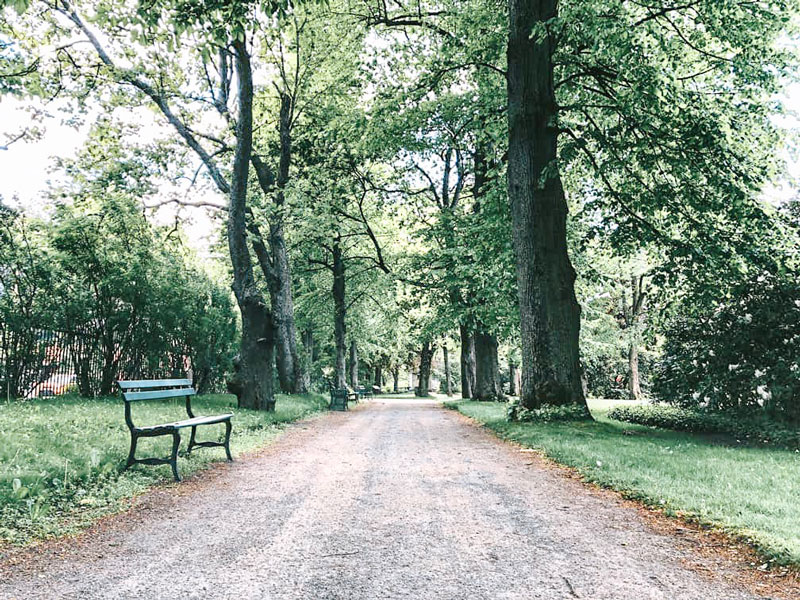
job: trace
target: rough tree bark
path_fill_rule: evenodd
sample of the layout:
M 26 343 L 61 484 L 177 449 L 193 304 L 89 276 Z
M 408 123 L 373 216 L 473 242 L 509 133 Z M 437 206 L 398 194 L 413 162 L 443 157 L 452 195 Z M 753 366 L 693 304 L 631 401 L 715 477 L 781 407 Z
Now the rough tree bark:
M 521 404 L 529 409 L 545 405 L 577 404 L 589 415 L 581 385 L 579 358 L 580 307 L 574 293 L 575 272 L 568 257 L 566 231 L 567 205 L 558 168 L 557 144 L 558 130 L 557 107 L 553 83 L 554 66 L 552 58 L 555 41 L 546 31 L 549 22 L 557 17 L 557 0 L 509 0 L 509 37 L 507 49 L 508 70 L 507 74 L 509 137 L 508 160 L 508 192 L 512 210 L 513 241 L 516 259 L 521 323 L 522 373 Z
M 280 157 L 274 198 L 275 210 L 270 219 L 270 233 L 269 238 L 274 276 L 271 281 L 270 289 L 273 317 L 276 329 L 276 363 L 281 389 L 287 393 L 302 393 L 306 391 L 303 363 L 299 356 L 297 348 L 297 334 L 294 316 L 291 269 L 284 234 L 284 218 L 285 188 L 289 180 L 289 170 L 291 162 L 291 130 L 292 98 L 287 94 L 282 92 L 279 125 L 280 149 Z
M 464 325 L 460 325 L 461 353 L 461 388 L 462 398 L 469 399 L 473 397 L 475 385 L 475 352 L 474 337 L 468 328 Z
M 476 373 L 473 399 L 487 401 L 494 401 L 503 397 L 499 376 L 498 345 L 496 337 L 483 331 L 480 327 L 474 335 Z
M 337 237 L 334 242 L 332 249 L 333 283 L 334 311 L 334 327 L 336 352 L 335 383 L 336 388 L 341 389 L 346 388 L 346 315 L 345 292 L 345 267 L 339 238 Z
M 512 396 L 517 396 L 519 388 L 518 383 L 518 368 L 516 363 L 512 361 L 509 361 L 509 394 Z
M 359 386 L 359 378 L 358 374 L 359 370 L 359 366 L 357 346 L 355 340 L 351 340 L 350 347 L 350 363 L 349 376 L 350 386 L 355 389 Z
M 311 388 L 311 372 L 313 367 L 315 351 L 316 351 L 312 329 L 308 328 L 303 331 L 302 338 L 304 351 L 302 373 L 304 387 L 306 391 Z
M 445 375 L 445 383 L 444 388 L 447 396 L 452 396 L 451 381 L 451 369 L 449 360 L 449 356 L 448 347 L 444 343 L 442 348 L 443 352 L 443 356 Z
M 233 290 L 242 315 L 242 340 L 234 376 L 228 383 L 229 390 L 237 395 L 239 407 L 264 410 L 274 410 L 275 403 L 272 384 L 272 371 L 274 344 L 272 316 L 255 282 L 248 245 L 246 217 L 247 186 L 252 146 L 252 107 L 253 95 L 252 74 L 249 56 L 244 41 L 233 41 L 238 84 L 239 114 L 236 126 L 236 144 L 231 179 L 228 224 L 228 242 L 233 270 Z
M 432 360 L 435 352 L 435 346 L 426 341 L 422 346 L 420 354 L 419 381 L 418 385 L 415 391 L 415 395 L 419 397 L 426 397 L 430 395 L 430 384 Z

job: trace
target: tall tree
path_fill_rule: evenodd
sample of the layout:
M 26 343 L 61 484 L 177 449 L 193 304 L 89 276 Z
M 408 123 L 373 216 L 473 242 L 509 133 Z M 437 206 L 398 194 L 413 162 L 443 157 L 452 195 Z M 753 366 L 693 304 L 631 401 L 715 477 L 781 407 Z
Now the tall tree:
M 235 56 L 235 66 L 238 82 L 239 113 L 236 125 L 237 144 L 235 149 L 231 179 L 228 227 L 228 242 L 234 276 L 233 289 L 241 312 L 243 333 L 240 354 L 235 376 L 229 384 L 229 389 L 237 395 L 240 406 L 265 410 L 274 410 L 275 401 L 273 392 L 272 375 L 274 344 L 274 327 L 271 313 L 255 281 L 247 237 L 247 187 L 250 161 L 252 154 L 253 114 L 252 110 L 253 98 L 252 68 L 243 33 L 232 45 Z
M 580 309 L 574 291 L 575 273 L 567 252 L 567 204 L 558 168 L 558 108 L 555 95 L 553 54 L 555 41 L 548 30 L 548 23 L 558 18 L 557 0 L 509 0 L 509 35 L 507 61 L 509 142 L 508 151 L 508 194 L 512 209 L 514 250 L 516 254 L 522 353 L 522 377 L 521 404 L 529 409 L 548 404 L 573 404 L 586 407 L 581 383 L 579 353 Z
M 419 397 L 428 397 L 430 394 L 430 389 L 432 369 L 432 361 L 435 354 L 436 345 L 426 340 L 422 345 L 419 356 L 418 384 L 414 394 Z
M 249 166 L 252 159 L 253 117 L 253 92 L 248 32 L 259 27 L 259 9 L 245 2 L 224 7 L 212 5 L 192 8 L 180 2 L 165 2 L 130 12 L 123 9 L 97 12 L 93 24 L 106 27 L 103 36 L 97 36 L 90 25 L 67 0 L 63 0 L 48 8 L 65 17 L 90 44 L 112 81 L 124 87 L 132 87 L 154 104 L 184 143 L 201 161 L 219 191 L 228 196 L 228 238 L 233 277 L 233 287 L 242 317 L 242 342 L 237 374 L 231 384 L 242 406 L 271 410 L 274 406 L 271 374 L 274 338 L 272 315 L 257 286 L 252 268 L 247 230 L 249 209 L 247 199 Z M 161 47 L 174 48 L 175 39 L 191 40 L 197 44 L 191 50 L 205 65 L 212 49 L 219 54 L 218 89 L 205 71 L 216 109 L 227 119 L 234 136 L 233 148 L 217 136 L 199 134 L 187 114 L 172 104 L 187 95 L 173 91 L 175 73 L 159 76 L 148 71 L 148 66 L 165 64 L 180 71 L 176 57 L 162 56 L 147 65 L 146 61 L 129 68 L 120 66 L 111 49 L 127 43 L 151 43 L 150 53 Z M 230 114 L 228 105 L 231 80 L 228 70 L 231 62 L 238 83 L 234 96 L 239 114 Z M 277 2 L 265 7 L 268 19 L 285 14 L 288 5 Z M 218 157 L 232 151 L 233 157 L 230 167 L 220 164 Z M 213 153 L 202 145 L 201 138 L 219 146 Z M 130 28 L 117 28 L 121 21 L 136 24 Z
M 307 133 L 305 129 L 316 125 L 313 118 L 305 118 L 321 96 L 336 96 L 350 90 L 356 53 L 361 48 L 362 28 L 347 27 L 338 19 L 331 19 L 328 11 L 336 8 L 336 2 L 329 8 L 320 8 L 314 3 L 293 7 L 290 17 L 278 22 L 278 27 L 265 29 L 263 61 L 276 76 L 273 84 L 277 92 L 277 107 L 265 98 L 262 102 L 262 120 L 270 120 L 270 114 L 277 112 L 277 140 L 262 140 L 263 155 L 277 155 L 276 167 L 255 154 L 253 163 L 264 198 L 269 201 L 262 212 L 267 223 L 269 253 L 264 253 L 260 261 L 270 289 L 270 297 L 276 325 L 276 364 L 282 391 L 296 393 L 305 391 L 303 364 L 297 348 L 297 328 L 295 323 L 292 272 L 288 246 L 294 226 L 291 206 L 287 205 L 286 194 L 292 178 L 302 174 L 296 163 L 295 141 Z

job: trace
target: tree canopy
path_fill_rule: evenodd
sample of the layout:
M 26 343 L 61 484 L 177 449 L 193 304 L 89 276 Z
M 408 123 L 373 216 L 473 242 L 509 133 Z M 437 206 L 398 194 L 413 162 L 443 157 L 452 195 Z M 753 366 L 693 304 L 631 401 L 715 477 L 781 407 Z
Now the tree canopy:
M 193 357 L 203 335 L 217 341 L 202 352 L 209 377 L 225 378 L 243 406 L 274 408 L 273 383 L 287 393 L 345 383 L 399 387 L 400 372 L 412 375 L 419 394 L 435 387 L 486 400 L 518 395 L 524 410 L 567 404 L 585 417 L 585 395 L 652 397 L 674 402 L 798 414 L 798 233 L 796 209 L 768 200 L 764 189 L 785 176 L 785 155 L 793 133 L 780 126 L 784 88 L 797 76 L 798 1 L 697 0 L 690 2 L 495 0 L 332 0 L 328 2 L 159 0 L 125 2 L 6 2 L 0 27 L 0 91 L 39 108 L 59 98 L 73 118 L 94 123 L 79 157 L 56 165 L 69 181 L 47 192 L 52 209 L 43 220 L 3 209 L 5 248 L 0 255 L 0 277 L 33 266 L 24 285 L 3 283 L 0 303 L 61 328 L 63 319 L 101 323 L 110 355 L 145 353 L 154 340 L 180 338 Z M 194 209 L 215 214 L 227 267 L 207 274 L 183 244 L 190 232 L 167 233 L 152 223 L 171 206 L 179 217 Z M 157 321 L 163 336 L 141 341 L 123 337 L 136 318 Z M 774 352 L 756 360 L 747 338 L 767 330 Z M 3 130 L 10 142 L 25 143 L 41 132 L 11 125 Z M 140 113 L 163 126 L 151 140 L 132 123 Z M 55 308 L 31 290 L 50 289 L 71 300 Z M 178 180 L 191 182 L 182 196 L 167 191 Z M 220 270 L 232 285 L 233 299 L 219 285 Z M 166 304 L 168 283 L 183 290 Z M 728 340 L 703 332 L 736 331 Z

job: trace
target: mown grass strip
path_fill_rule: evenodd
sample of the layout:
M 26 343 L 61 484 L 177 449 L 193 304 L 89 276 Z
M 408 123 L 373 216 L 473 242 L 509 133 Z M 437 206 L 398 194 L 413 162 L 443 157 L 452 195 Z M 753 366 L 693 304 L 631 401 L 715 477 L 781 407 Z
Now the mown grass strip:
M 129 434 L 123 418 L 123 402 L 118 398 L 85 399 L 77 397 L 61 398 L 0 404 L 0 544 L 23 544 L 36 539 L 69 533 L 84 527 L 98 517 L 121 509 L 127 499 L 144 491 L 154 484 L 171 480 L 169 466 L 136 466 L 122 473 L 129 446 Z M 327 401 L 322 396 L 310 394 L 298 396 L 278 396 L 276 412 L 270 413 L 235 408 L 235 397 L 230 395 L 209 395 L 197 397 L 192 403 L 196 414 L 214 414 L 231 411 L 235 413 L 231 446 L 234 456 L 260 447 L 274 439 L 287 424 L 324 409 Z M 165 401 L 141 402 L 132 407 L 136 425 L 158 424 L 184 418 L 185 410 L 182 398 Z M 180 474 L 187 476 L 225 458 L 224 450 L 216 449 L 197 449 L 189 456 L 182 455 L 179 459 Z M 164 437 L 140 441 L 137 456 L 168 456 L 171 439 Z M 198 439 L 219 439 L 225 428 L 211 426 L 198 429 Z M 181 446 L 185 450 L 188 430 Z
M 800 565 L 800 453 L 779 448 L 730 446 L 702 436 L 614 422 L 605 417 L 605 410 L 592 407 L 596 422 L 510 423 L 505 420 L 505 403 L 453 402 L 446 405 L 480 422 L 500 436 L 530 448 L 538 449 L 549 458 L 575 469 L 588 481 L 616 490 L 628 497 L 662 509 L 667 513 L 713 526 L 746 540 L 771 563 Z

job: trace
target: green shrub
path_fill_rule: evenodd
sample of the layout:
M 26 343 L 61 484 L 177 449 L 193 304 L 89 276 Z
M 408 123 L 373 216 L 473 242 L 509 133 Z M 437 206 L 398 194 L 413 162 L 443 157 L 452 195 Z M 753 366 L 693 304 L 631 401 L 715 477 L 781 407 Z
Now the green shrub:
M 702 298 L 688 297 L 676 307 L 676 312 L 668 324 L 662 358 L 655 367 L 652 389 L 655 396 L 663 401 L 684 407 L 724 411 L 764 413 L 800 423 L 800 283 L 794 278 L 761 274 L 733 288 L 726 297 L 711 301 Z
M 515 402 L 510 402 L 507 407 L 507 420 L 515 422 L 536 422 L 540 423 L 569 421 L 590 419 L 590 415 L 588 411 L 585 407 L 576 405 L 554 406 L 547 406 L 536 409 L 528 409 L 521 406 Z
M 608 414 L 609 418 L 619 421 L 685 432 L 727 434 L 742 442 L 773 445 L 793 449 L 800 449 L 800 428 L 762 416 L 755 416 L 751 414 L 733 414 L 713 413 L 664 405 L 615 406 Z

